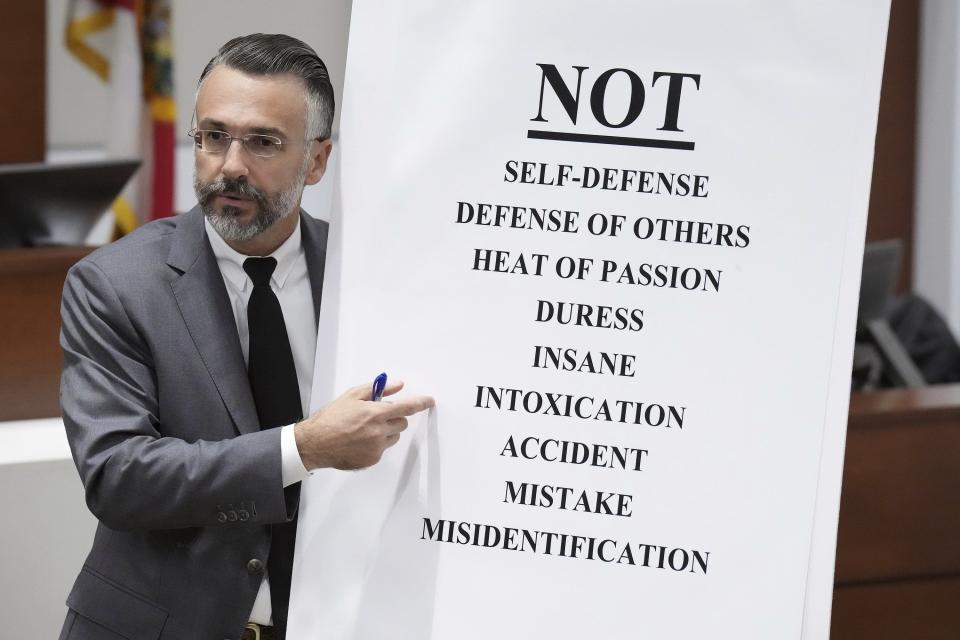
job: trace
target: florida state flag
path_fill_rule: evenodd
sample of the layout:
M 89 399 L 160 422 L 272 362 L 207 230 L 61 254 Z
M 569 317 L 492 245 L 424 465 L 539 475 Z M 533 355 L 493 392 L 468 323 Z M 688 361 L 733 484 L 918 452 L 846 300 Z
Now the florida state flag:
M 119 233 L 128 233 L 143 222 L 173 214 L 174 174 L 174 134 L 175 112 L 172 84 L 171 10 L 169 0 L 71 0 L 65 36 L 67 48 L 92 71 L 111 86 L 111 98 L 107 114 L 108 124 L 107 156 L 111 158 L 139 158 L 143 163 L 137 175 L 131 180 L 112 206 Z

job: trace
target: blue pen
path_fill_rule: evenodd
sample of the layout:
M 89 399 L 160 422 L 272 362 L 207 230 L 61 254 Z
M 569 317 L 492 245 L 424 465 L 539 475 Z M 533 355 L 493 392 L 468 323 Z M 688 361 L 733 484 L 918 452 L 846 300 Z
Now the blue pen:
M 375 379 L 373 383 L 371 396 L 371 400 L 375 402 L 381 401 L 382 399 L 387 382 L 387 373 L 380 373 Z

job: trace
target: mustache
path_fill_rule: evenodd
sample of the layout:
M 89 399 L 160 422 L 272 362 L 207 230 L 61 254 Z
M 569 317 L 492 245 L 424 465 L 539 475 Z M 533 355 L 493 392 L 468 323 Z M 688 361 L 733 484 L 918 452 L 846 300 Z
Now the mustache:
M 251 185 L 246 180 L 242 180 L 231 178 L 223 178 L 201 186 L 197 194 L 198 200 L 201 204 L 206 204 L 213 198 L 225 192 L 235 193 L 255 199 L 261 207 L 266 204 L 267 198 L 265 194 Z

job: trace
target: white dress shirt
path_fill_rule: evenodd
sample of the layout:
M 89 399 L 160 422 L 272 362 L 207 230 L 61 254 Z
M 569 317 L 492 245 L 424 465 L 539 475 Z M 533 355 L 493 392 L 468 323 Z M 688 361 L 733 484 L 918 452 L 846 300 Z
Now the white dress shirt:
M 308 270 L 302 245 L 300 221 L 289 238 L 268 257 L 276 258 L 277 264 L 269 284 L 279 300 L 295 365 L 303 415 L 307 415 L 311 392 L 317 329 Z M 247 305 L 254 285 L 243 268 L 243 263 L 249 256 L 239 253 L 227 244 L 209 222 L 205 220 L 206 233 L 224 281 L 235 320 L 244 359 L 248 363 L 249 347 L 249 331 L 247 319 Z M 309 476 L 297 449 L 292 425 L 281 427 L 282 481 L 284 488 Z M 273 624 L 268 575 L 264 575 L 249 620 L 261 624 Z

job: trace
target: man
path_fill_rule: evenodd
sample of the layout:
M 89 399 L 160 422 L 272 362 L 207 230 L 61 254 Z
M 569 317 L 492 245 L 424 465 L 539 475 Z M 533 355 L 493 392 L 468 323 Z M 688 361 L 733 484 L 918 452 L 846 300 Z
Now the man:
M 333 95 L 326 68 L 310 47 L 289 36 L 256 34 L 228 41 L 203 71 L 196 99 L 195 185 L 199 206 L 187 214 L 149 224 L 118 242 L 94 252 L 71 269 L 64 287 L 61 342 L 66 357 L 60 393 L 65 425 L 90 508 L 100 521 L 91 551 L 70 594 L 61 639 L 161 639 L 284 638 L 300 481 L 319 466 L 352 469 L 373 465 L 399 437 L 408 416 L 433 405 L 429 396 L 388 403 L 371 403 L 369 380 L 302 421 L 309 398 L 325 256 L 326 224 L 300 212 L 302 188 L 322 179 L 330 153 Z M 397 382 L 386 389 L 387 396 L 401 389 Z

